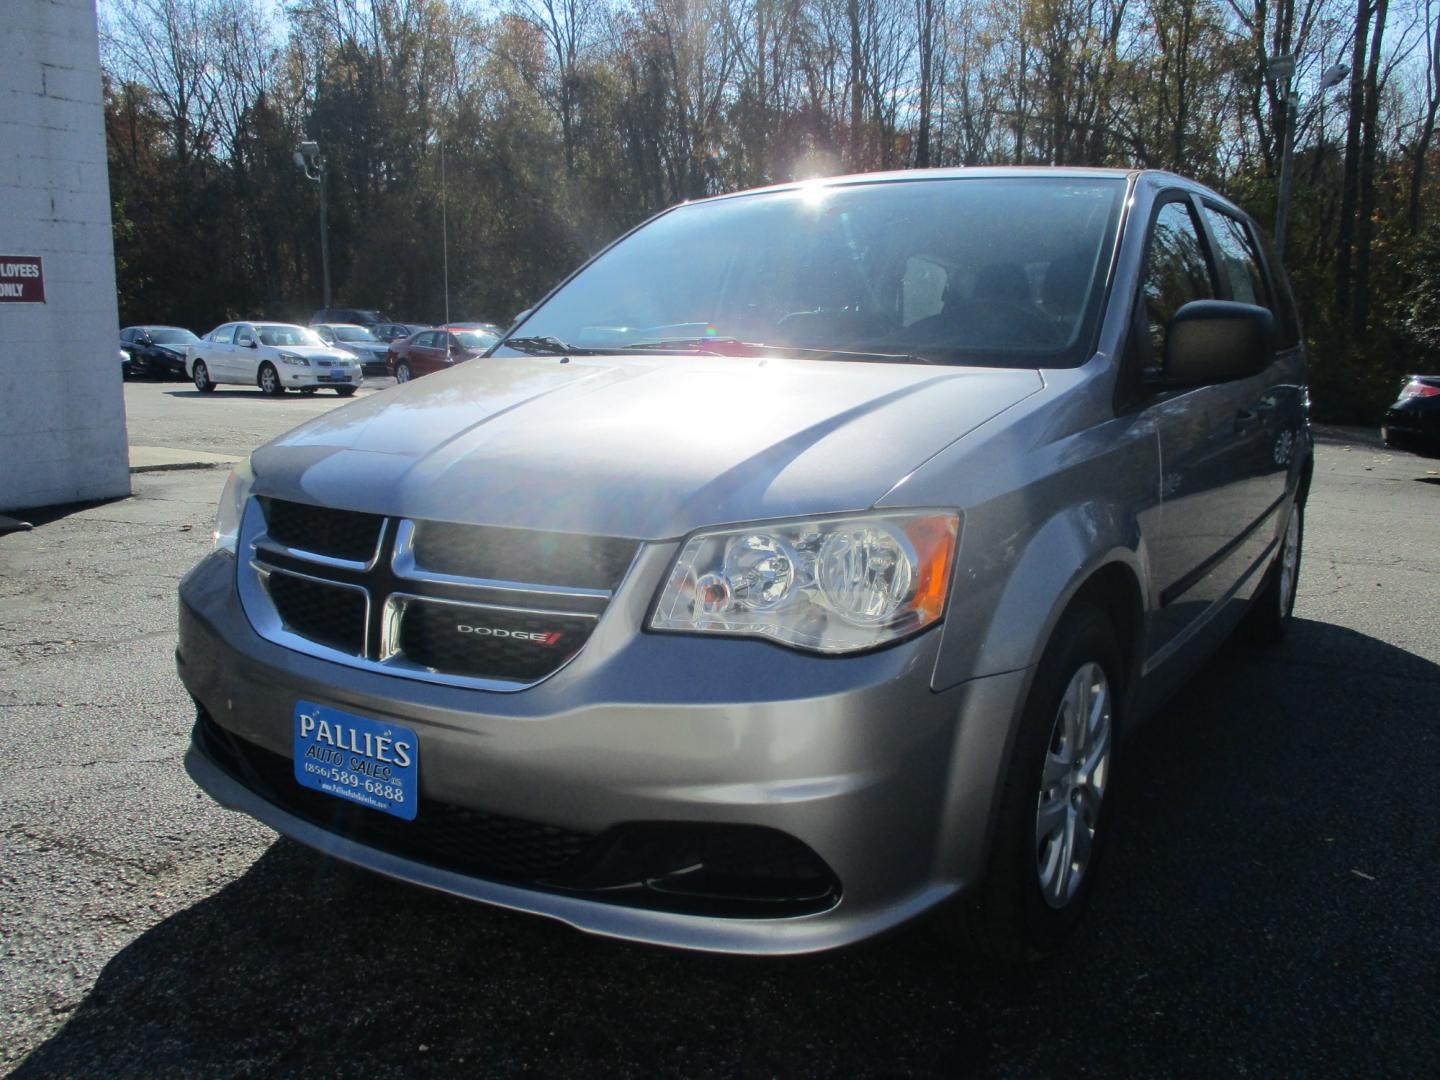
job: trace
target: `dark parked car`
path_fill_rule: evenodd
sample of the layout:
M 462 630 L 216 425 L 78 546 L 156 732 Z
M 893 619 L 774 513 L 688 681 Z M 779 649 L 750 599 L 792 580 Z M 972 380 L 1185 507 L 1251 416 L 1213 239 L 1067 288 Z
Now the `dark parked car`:
M 415 377 L 446 369 L 459 362 L 480 356 L 500 339 L 497 335 L 480 330 L 457 327 L 450 327 L 421 331 L 404 340 L 392 342 L 387 360 L 388 373 L 394 375 L 398 383 L 404 383 Z
M 420 331 L 431 328 L 428 324 L 386 323 L 378 323 L 368 328 L 376 337 L 385 342 L 390 342 L 406 338 Z
M 372 309 L 359 309 L 334 308 L 330 309 L 321 309 L 314 312 L 310 320 L 310 325 L 323 324 L 353 324 L 368 327 L 381 323 L 388 323 L 392 321 L 387 315 Z
M 1406 378 L 1398 400 L 1387 410 L 1382 426 L 1382 435 L 1387 446 L 1427 456 L 1440 457 L 1440 375 L 1412 375 Z
M 121 351 L 128 354 L 129 361 L 121 365 L 125 376 L 144 375 L 157 378 L 170 377 L 186 378 L 185 359 L 187 347 L 199 341 L 195 334 L 186 329 L 169 326 L 152 325 L 129 327 L 121 330 L 119 341 Z

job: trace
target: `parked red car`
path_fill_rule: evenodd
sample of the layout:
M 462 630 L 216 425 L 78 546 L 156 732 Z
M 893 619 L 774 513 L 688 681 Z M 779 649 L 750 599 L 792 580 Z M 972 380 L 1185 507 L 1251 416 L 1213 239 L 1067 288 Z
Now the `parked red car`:
M 442 327 L 422 330 L 406 338 L 391 342 L 386 359 L 387 370 L 401 383 L 408 382 L 412 378 L 443 370 L 457 363 L 479 356 L 496 343 L 498 336 L 484 331 L 454 327 Z

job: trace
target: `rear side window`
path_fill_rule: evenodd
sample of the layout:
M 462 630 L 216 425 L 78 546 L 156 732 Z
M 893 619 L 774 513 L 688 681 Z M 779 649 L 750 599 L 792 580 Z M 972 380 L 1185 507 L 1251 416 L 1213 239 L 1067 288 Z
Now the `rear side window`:
M 1159 364 L 1164 356 L 1166 330 L 1171 319 L 1182 306 L 1194 300 L 1215 298 L 1215 291 L 1200 234 L 1191 206 L 1187 201 L 1174 201 L 1163 204 L 1155 217 L 1147 254 L 1143 289 L 1152 364 Z
M 1217 261 L 1221 276 L 1227 282 L 1233 301 L 1266 307 L 1270 306 L 1268 292 L 1253 243 L 1244 224 L 1231 216 L 1206 207 L 1206 212 L 1217 249 Z

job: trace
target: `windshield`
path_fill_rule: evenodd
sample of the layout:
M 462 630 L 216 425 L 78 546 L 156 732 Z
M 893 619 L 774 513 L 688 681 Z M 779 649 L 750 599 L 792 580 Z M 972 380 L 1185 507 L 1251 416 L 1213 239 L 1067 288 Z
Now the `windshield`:
M 342 341 L 374 341 L 378 340 L 372 332 L 364 327 L 354 326 L 340 326 L 333 329 L 334 337 Z
M 200 340 L 189 330 L 166 328 L 153 328 L 148 331 L 151 341 L 157 344 L 191 344 Z
M 294 325 L 278 324 L 257 325 L 256 330 L 261 343 L 266 346 L 277 347 L 300 346 L 324 346 L 323 342 L 316 333 L 306 328 Z
M 478 349 L 488 349 L 498 340 L 498 336 L 476 331 L 456 331 L 452 334 L 465 348 Z
M 555 339 L 577 349 L 703 348 L 705 340 L 755 343 L 796 349 L 886 353 L 937 362 L 1066 367 L 1084 362 L 1090 349 L 1126 183 L 1122 177 L 991 177 L 807 187 L 679 207 L 642 228 L 590 264 L 517 329 L 517 340 Z

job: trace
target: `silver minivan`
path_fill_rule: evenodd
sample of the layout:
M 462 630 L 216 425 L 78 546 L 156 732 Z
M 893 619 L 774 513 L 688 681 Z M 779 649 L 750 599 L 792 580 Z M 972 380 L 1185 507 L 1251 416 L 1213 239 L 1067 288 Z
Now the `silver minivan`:
M 183 580 L 177 664 L 199 712 L 186 767 L 211 796 L 322 852 L 396 878 L 626 939 L 739 954 L 803 953 L 847 944 L 925 914 L 951 941 L 1017 960 L 1052 951 L 1075 925 L 1096 879 L 1130 733 L 1238 626 L 1275 640 L 1291 618 L 1312 460 L 1304 352 L 1285 278 L 1251 219 L 1213 191 L 1165 172 L 1010 168 L 897 172 L 784 185 L 677 206 L 635 229 L 566 279 L 482 359 L 334 410 L 255 451 L 227 482 L 212 552 Z

